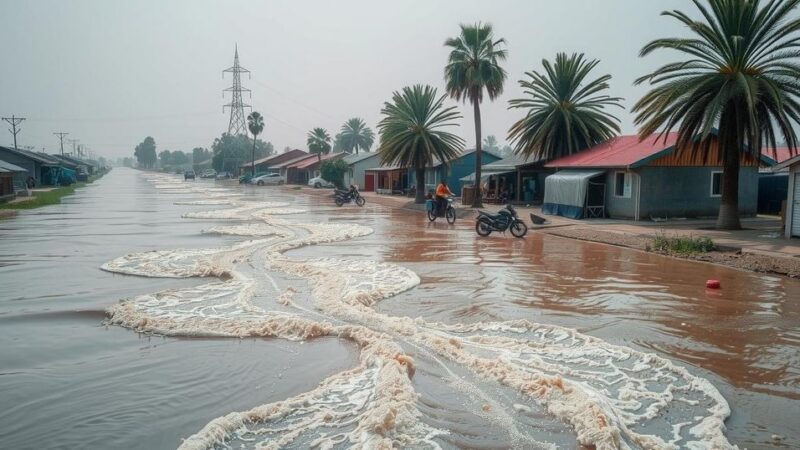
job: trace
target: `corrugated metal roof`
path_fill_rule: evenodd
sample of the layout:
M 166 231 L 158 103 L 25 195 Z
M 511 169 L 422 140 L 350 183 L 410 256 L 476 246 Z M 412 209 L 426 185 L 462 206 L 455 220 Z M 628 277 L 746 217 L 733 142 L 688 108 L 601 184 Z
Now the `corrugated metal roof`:
M 10 173 L 13 172 L 28 172 L 27 169 L 18 166 L 8 162 L 1 160 L 0 161 L 0 172 Z
M 778 147 L 774 149 L 768 147 L 762 149 L 762 155 L 772 160 L 776 164 L 782 163 L 800 154 L 800 147 L 792 153 L 791 149 L 788 147 Z
M 641 142 L 637 135 L 627 135 L 614 138 L 590 148 L 562 158 L 557 159 L 545 164 L 545 167 L 556 168 L 625 168 L 633 166 L 640 162 L 653 157 L 664 151 L 671 150 L 677 140 L 678 133 L 670 133 L 665 136 L 654 135 Z
M 335 159 L 342 158 L 344 154 L 340 153 L 333 154 L 329 153 L 321 156 L 321 158 L 317 158 L 316 155 L 311 155 L 315 158 L 309 158 L 289 167 L 300 169 L 307 168 L 316 164 L 323 161 Z
M 351 154 L 344 157 L 344 161 L 348 164 L 351 165 L 374 156 L 378 156 L 376 152 L 362 152 L 358 154 Z
M 267 167 L 271 169 L 275 169 L 293 166 L 294 164 L 303 160 L 308 159 L 312 157 L 316 160 L 316 155 L 309 155 L 307 154 L 285 161 Z

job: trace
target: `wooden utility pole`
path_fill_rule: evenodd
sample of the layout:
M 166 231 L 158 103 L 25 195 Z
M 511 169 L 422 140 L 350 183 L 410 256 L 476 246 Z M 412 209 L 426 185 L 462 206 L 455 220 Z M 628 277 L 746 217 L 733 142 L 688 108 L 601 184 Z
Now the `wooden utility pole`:
M 68 135 L 70 133 L 64 132 L 54 132 L 53 134 L 59 137 L 60 141 L 60 148 L 62 157 L 64 155 L 64 151 L 63 146 L 64 136 Z
M 14 138 L 14 147 L 17 151 L 17 135 L 22 129 L 17 127 L 23 121 L 27 118 L 18 118 L 13 115 L 10 118 L 6 117 L 2 117 L 2 121 L 3 120 L 9 123 L 13 128 L 8 130 L 13 134 Z

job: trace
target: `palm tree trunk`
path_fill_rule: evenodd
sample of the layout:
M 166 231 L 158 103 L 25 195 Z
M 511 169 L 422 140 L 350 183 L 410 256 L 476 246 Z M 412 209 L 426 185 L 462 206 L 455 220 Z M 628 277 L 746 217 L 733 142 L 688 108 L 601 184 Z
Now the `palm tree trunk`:
M 477 89 L 473 89 L 471 100 L 473 104 L 476 141 L 475 154 L 475 195 L 473 200 L 472 207 L 477 208 L 482 207 L 482 193 L 480 188 L 481 178 L 481 155 L 481 123 L 480 106 L 478 93 Z
M 723 159 L 723 173 L 721 183 L 721 197 L 720 206 L 716 228 L 727 230 L 737 230 L 741 228 L 738 212 L 738 195 L 740 164 L 740 153 L 734 144 L 728 143 L 724 149 L 725 155 Z
M 252 152 L 251 157 L 252 155 L 251 172 L 251 176 L 254 177 L 255 175 L 255 157 L 256 137 L 255 133 L 254 136 Z
M 415 168 L 416 185 L 415 204 L 421 204 L 425 203 L 425 184 L 424 182 L 425 170 L 424 166 L 420 167 L 419 166 Z

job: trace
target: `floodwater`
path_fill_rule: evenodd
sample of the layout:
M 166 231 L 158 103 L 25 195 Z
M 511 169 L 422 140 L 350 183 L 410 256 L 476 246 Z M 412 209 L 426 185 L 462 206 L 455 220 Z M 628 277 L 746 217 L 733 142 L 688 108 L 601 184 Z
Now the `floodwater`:
M 58 205 L 27 212 L 0 223 L 0 447 L 7 448 L 250 448 L 272 444 L 293 448 L 375 448 L 387 443 L 409 448 L 575 448 L 586 442 L 601 448 L 800 448 L 796 414 L 800 391 L 800 282 L 533 233 L 522 240 L 500 235 L 477 239 L 470 221 L 430 224 L 422 215 L 374 205 L 335 207 L 330 200 L 284 190 L 248 187 L 117 169 Z M 721 279 L 723 289 L 711 292 L 703 287 L 707 278 Z

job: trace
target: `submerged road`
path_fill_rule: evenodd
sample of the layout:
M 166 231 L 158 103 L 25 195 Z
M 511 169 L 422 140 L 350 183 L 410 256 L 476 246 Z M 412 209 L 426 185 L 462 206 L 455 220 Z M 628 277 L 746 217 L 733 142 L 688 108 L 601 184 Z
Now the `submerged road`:
M 151 175 L 117 168 L 107 176 L 55 206 L 27 212 L 0 224 L 0 405 L 0 441 L 10 448 L 167 448 L 216 445 L 249 446 L 292 436 L 283 444 L 300 449 L 313 443 L 342 447 L 388 442 L 415 447 L 574 448 L 579 440 L 605 446 L 697 445 L 710 448 L 730 444 L 749 448 L 800 447 L 794 412 L 800 393 L 800 282 L 532 233 L 523 241 L 504 236 L 477 239 L 470 223 L 428 223 L 423 215 L 377 206 L 337 208 L 325 199 L 284 191 Z M 706 278 L 721 279 L 722 291 L 706 291 Z M 215 429 L 228 432 L 222 441 L 214 436 Z

